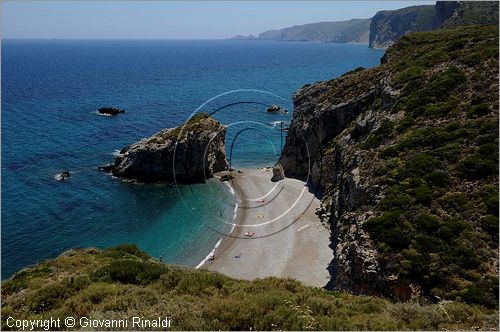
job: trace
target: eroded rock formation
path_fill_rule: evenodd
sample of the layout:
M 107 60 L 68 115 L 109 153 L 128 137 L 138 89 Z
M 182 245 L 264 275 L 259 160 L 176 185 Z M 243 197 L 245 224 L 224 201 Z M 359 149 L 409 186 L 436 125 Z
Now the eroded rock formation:
M 225 153 L 225 144 L 224 144 L 226 129 L 221 123 L 204 113 L 199 113 L 181 126 L 164 130 L 148 138 L 144 139 L 121 150 L 114 163 L 103 167 L 100 169 L 110 172 L 115 176 L 149 183 L 157 182 L 197 183 L 211 177 L 216 172 L 226 170 L 228 166 Z

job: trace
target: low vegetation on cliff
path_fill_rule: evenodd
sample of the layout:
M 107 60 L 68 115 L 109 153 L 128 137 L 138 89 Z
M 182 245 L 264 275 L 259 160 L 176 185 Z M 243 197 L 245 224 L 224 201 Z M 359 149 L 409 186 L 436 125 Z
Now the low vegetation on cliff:
M 420 284 L 427 293 L 441 298 L 456 299 L 493 307 L 498 306 L 498 262 L 495 254 L 498 250 L 498 42 L 497 27 L 485 28 L 470 28 L 411 35 L 403 38 L 387 55 L 393 72 L 391 76 L 393 86 L 402 92 L 390 112 L 405 114 L 399 120 L 385 123 L 381 132 L 373 132 L 362 145 L 375 153 L 374 158 L 378 160 L 375 180 L 387 187 L 385 196 L 376 207 L 383 214 L 364 223 L 378 246 L 382 267 L 408 281 Z
M 381 293 L 400 300 L 408 299 L 412 293 L 431 301 L 451 300 L 477 304 L 492 308 L 498 307 L 498 80 L 498 26 L 472 26 L 410 34 L 402 38 L 384 54 L 381 65 L 372 69 L 358 69 L 334 80 L 303 87 L 294 97 L 295 113 L 280 162 L 287 175 L 306 176 L 308 171 L 299 165 L 307 165 L 304 137 L 313 163 L 310 176 L 314 184 L 325 190 L 322 209 L 319 213 L 324 221 L 332 224 L 335 249 L 333 285 L 364 293 Z
M 422 306 L 415 302 L 395 304 L 380 298 L 353 295 L 303 286 L 299 282 L 288 279 L 270 278 L 253 281 L 235 280 L 217 273 L 201 270 L 194 270 L 166 265 L 153 259 L 133 245 L 126 245 L 105 250 L 91 249 L 71 250 L 56 258 L 21 271 L 2 284 L 2 330 L 9 330 L 5 320 L 10 316 L 20 319 L 61 318 L 71 316 L 77 319 L 84 317 L 95 319 L 122 319 L 135 316 L 153 319 L 159 317 L 171 317 L 171 329 L 204 330 L 314 330 L 318 329 L 337 330 L 354 330 L 449 329 L 453 330 L 478 328 L 493 329 L 497 325 L 494 311 L 458 303 L 450 303 Z

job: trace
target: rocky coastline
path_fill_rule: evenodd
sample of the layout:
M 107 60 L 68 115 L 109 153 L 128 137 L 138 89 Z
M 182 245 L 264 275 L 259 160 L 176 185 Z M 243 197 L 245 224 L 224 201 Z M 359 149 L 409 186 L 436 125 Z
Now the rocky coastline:
M 474 220 L 497 220 L 498 202 L 494 211 L 466 205 L 458 212 L 445 203 L 453 194 L 476 200 L 498 191 L 498 151 L 497 126 L 486 124 L 498 122 L 498 71 L 495 56 L 479 55 L 485 44 L 498 39 L 497 26 L 435 31 L 431 34 L 422 33 L 405 36 L 386 52 L 379 67 L 355 70 L 333 80 L 304 86 L 293 95 L 294 113 L 282 154 L 275 168 L 277 175 L 280 167 L 286 177 L 307 179 L 324 193 L 318 214 L 323 222 L 331 225 L 334 255 L 330 287 L 359 293 L 380 294 L 399 300 L 407 300 L 419 293 L 431 300 L 484 290 L 484 303 L 498 303 L 488 297 L 484 282 L 498 280 L 496 251 L 495 236 L 488 235 L 489 230 Z M 442 247 L 429 248 L 419 242 L 429 237 L 419 225 L 426 218 L 440 224 L 443 230 L 459 218 L 462 229 L 475 229 L 475 238 L 485 239 L 475 244 L 481 250 L 467 250 L 468 255 L 479 257 L 484 250 L 483 265 L 464 265 L 456 268 L 463 274 L 446 272 L 446 263 L 441 267 L 427 266 L 433 257 L 447 257 L 447 252 L 461 251 L 460 242 L 444 243 L 450 239 L 434 233 L 432 239 Z M 491 135 L 491 154 L 470 154 L 486 148 L 486 141 L 467 140 L 470 147 L 462 149 L 451 159 L 441 153 L 464 142 L 458 132 L 477 137 L 479 128 L 481 135 Z M 447 52 L 452 46 L 455 51 L 454 60 L 435 56 L 424 61 L 426 52 Z M 491 168 L 480 171 L 470 160 L 492 164 Z M 427 274 L 442 273 L 430 289 Z M 455 241 L 467 241 L 469 234 L 457 231 Z M 462 273 L 476 273 L 483 276 L 473 281 Z M 477 57 L 484 57 L 482 63 L 469 61 L 472 52 Z M 462 284 L 450 283 L 451 278 L 463 280 Z M 444 179 L 436 182 L 428 173 Z M 484 77 L 482 82 L 476 81 L 477 76 Z M 482 198 L 475 205 L 485 204 Z M 401 229 L 398 222 L 406 224 Z M 415 264 L 423 267 L 418 270 Z

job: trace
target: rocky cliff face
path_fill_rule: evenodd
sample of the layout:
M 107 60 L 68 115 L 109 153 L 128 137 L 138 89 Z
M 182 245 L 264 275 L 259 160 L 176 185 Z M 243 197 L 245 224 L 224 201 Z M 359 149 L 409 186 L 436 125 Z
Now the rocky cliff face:
M 494 24 L 498 25 L 499 21 L 499 5 L 498 1 L 462 1 L 458 2 L 450 1 L 438 1 L 436 4 L 436 12 L 441 21 L 441 27 L 446 28 L 451 28 L 459 26 L 472 25 L 478 24 L 487 25 Z
M 426 5 L 424 6 L 414 6 L 391 11 L 381 11 L 376 13 L 371 22 L 370 29 L 369 46 L 372 48 L 387 48 L 404 35 L 410 32 L 426 31 L 435 29 L 439 26 L 437 18 L 435 14 L 435 9 L 434 5 Z
M 182 126 L 165 130 L 129 146 L 121 150 L 114 163 L 106 168 L 114 175 L 123 178 L 136 180 L 142 182 L 169 182 L 186 183 L 201 182 L 208 178 L 212 177 L 215 172 L 226 170 L 228 166 L 225 154 L 225 147 L 224 143 L 226 128 L 213 118 L 203 113 L 194 116 Z
M 371 69 L 357 69 L 333 80 L 305 86 L 294 94 L 294 114 L 280 162 L 286 176 L 307 179 L 324 192 L 319 214 L 323 222 L 331 223 L 334 256 L 331 286 L 364 293 L 381 293 L 405 300 L 416 294 L 487 303 L 494 306 L 499 300 L 488 295 L 497 279 L 498 193 L 498 35 L 496 27 L 467 27 L 405 36 L 385 54 L 381 66 Z M 476 298 L 470 295 L 476 291 L 482 294 Z
M 435 5 L 415 6 L 389 11 L 380 11 L 373 17 L 370 26 L 369 47 L 374 48 L 386 48 L 390 46 L 401 37 L 411 32 L 427 31 L 442 28 L 450 28 L 460 26 L 481 24 L 486 25 L 494 24 L 498 25 L 498 2 L 494 1 L 437 1 Z
M 375 204 L 380 197 L 382 187 L 377 184 L 372 184 L 369 178 L 360 176 L 360 165 L 370 163 L 365 151 L 356 149 L 356 144 L 382 125 L 389 118 L 398 116 L 388 114 L 382 116 L 394 103 L 397 92 L 390 87 L 382 69 L 366 70 L 360 68 L 343 76 L 336 80 L 305 86 L 294 94 L 294 115 L 280 160 L 286 176 L 310 180 L 315 187 L 325 191 L 320 216 L 323 221 L 331 223 L 333 232 L 332 241 L 335 247 L 334 278 L 332 284 L 339 288 L 345 288 L 361 292 L 376 283 L 380 273 L 376 250 L 368 234 L 362 227 L 363 222 L 374 213 L 365 207 Z

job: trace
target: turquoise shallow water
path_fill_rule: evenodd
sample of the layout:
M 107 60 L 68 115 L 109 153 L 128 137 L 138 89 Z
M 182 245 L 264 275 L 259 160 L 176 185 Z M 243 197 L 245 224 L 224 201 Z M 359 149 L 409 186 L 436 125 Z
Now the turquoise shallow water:
M 233 215 L 233 198 L 227 187 L 216 180 L 195 186 L 145 185 L 122 182 L 96 170 L 97 166 L 112 162 L 116 150 L 165 128 L 180 124 L 209 99 L 231 90 L 248 89 L 223 95 L 208 103 L 199 110 L 212 112 L 222 107 L 214 116 L 228 126 L 227 147 L 233 143 L 232 166 L 237 167 L 272 165 L 280 151 L 280 133 L 275 124 L 279 121 L 290 122 L 291 114 L 284 116 L 266 114 L 264 104 L 276 103 L 292 110 L 291 95 L 304 84 L 332 78 L 359 66 L 370 67 L 379 63 L 382 51 L 368 49 L 366 45 L 303 43 L 285 43 L 261 41 L 58 41 L 3 40 L 2 47 L 2 279 L 27 265 L 56 256 L 67 248 L 92 246 L 105 247 L 122 243 L 135 243 L 154 256 L 175 264 L 195 266 L 204 258 L 221 236 L 218 232 L 228 232 L 227 226 L 217 220 L 221 213 L 224 220 L 231 220 Z M 95 109 L 108 105 L 126 109 L 127 113 L 114 117 L 97 116 Z M 73 175 L 68 182 L 58 182 L 53 179 L 54 174 L 65 169 L 71 170 Z

